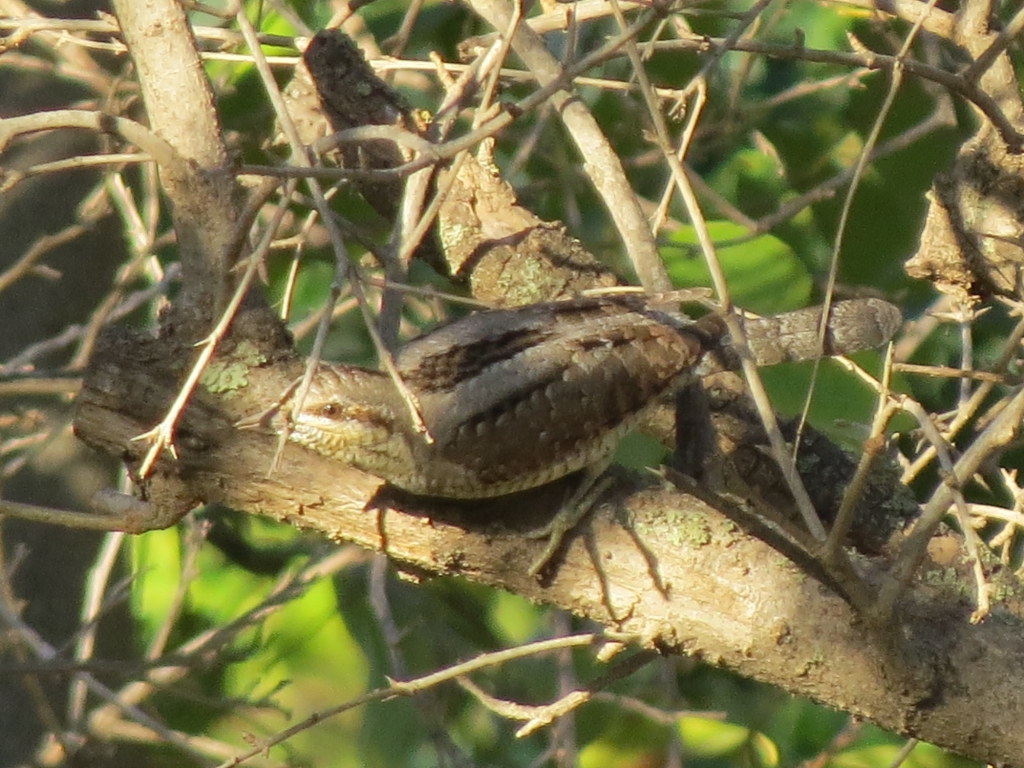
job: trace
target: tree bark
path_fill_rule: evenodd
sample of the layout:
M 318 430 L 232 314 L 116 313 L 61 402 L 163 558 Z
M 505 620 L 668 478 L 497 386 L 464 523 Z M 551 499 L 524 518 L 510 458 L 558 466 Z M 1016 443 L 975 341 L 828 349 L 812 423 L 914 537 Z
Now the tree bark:
M 163 459 L 140 490 L 159 518 L 172 519 L 202 503 L 217 503 L 305 528 L 387 554 L 399 567 L 420 575 L 457 575 L 572 611 L 668 653 L 684 653 L 869 719 L 888 730 L 920 738 L 982 761 L 999 762 L 1024 751 L 1018 676 L 1006 672 L 1024 668 L 1024 627 L 1019 596 L 997 605 L 983 624 L 971 625 L 969 568 L 963 563 L 930 561 L 922 570 L 915 587 L 898 605 L 896 625 L 876 633 L 834 591 L 808 576 L 770 546 L 739 528 L 727 511 L 650 479 L 622 475 L 595 513 L 573 536 L 550 581 L 538 582 L 526 573 L 543 544 L 524 535 L 549 519 L 566 494 L 566 483 L 488 502 L 463 504 L 403 496 L 369 476 L 289 443 L 278 467 L 270 472 L 278 438 L 268 431 L 234 429 L 236 419 L 263 411 L 301 370 L 302 361 L 291 354 L 272 314 L 252 308 L 235 322 L 251 345 L 226 344 L 226 365 L 247 366 L 236 387 L 217 396 L 202 391 L 186 411 L 178 432 L 178 460 Z M 80 399 L 75 431 L 87 442 L 136 466 L 145 449 L 132 439 L 161 418 L 178 388 L 178 353 L 160 341 L 122 332 L 98 350 Z M 881 561 L 860 560 L 859 567 L 873 580 L 881 579 Z

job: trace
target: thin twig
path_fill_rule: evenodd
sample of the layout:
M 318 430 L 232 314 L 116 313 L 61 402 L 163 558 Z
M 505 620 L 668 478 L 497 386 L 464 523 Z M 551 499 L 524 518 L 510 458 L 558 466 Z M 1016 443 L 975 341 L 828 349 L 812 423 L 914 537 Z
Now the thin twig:
M 599 633 L 588 633 L 530 643 L 495 652 L 482 654 L 471 660 L 450 666 L 421 677 L 402 682 L 396 681 L 389 685 L 331 708 L 319 711 L 268 739 L 262 740 L 252 749 L 238 755 L 216 768 L 232 768 L 309 728 L 339 714 L 375 701 L 384 701 L 403 696 L 410 696 L 485 668 L 501 665 L 514 660 L 555 651 L 562 648 L 587 646 L 601 639 L 603 635 Z

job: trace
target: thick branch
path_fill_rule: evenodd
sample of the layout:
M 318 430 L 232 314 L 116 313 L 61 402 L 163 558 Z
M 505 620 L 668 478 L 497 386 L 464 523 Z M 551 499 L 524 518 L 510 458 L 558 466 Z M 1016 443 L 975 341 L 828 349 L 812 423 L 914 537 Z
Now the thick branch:
M 620 158 L 612 149 L 593 116 L 581 100 L 575 99 L 568 90 L 559 90 L 551 95 L 550 102 L 581 153 L 583 170 L 604 202 L 618 229 L 625 249 L 642 285 L 650 291 L 667 291 L 671 286 L 658 252 L 653 234 L 626 177 Z M 516 24 L 510 45 L 525 63 L 541 86 L 547 86 L 559 80 L 564 73 L 562 67 L 546 48 L 541 37 L 528 26 Z M 513 27 L 513 6 L 505 0 L 475 0 L 471 7 L 501 33 L 506 35 Z
M 114 7 L 136 69 L 152 130 L 171 145 L 182 160 L 173 164 L 160 164 L 163 189 L 171 202 L 186 293 L 190 300 L 180 306 L 206 315 L 224 306 L 228 290 L 228 251 L 238 213 L 233 176 L 227 173 L 227 156 L 211 91 L 182 5 L 174 0 L 115 0 Z
M 205 394 L 185 413 L 179 432 L 179 462 L 164 462 L 143 488 L 144 495 L 163 515 L 210 501 L 265 515 L 385 552 L 402 567 L 427 573 L 456 574 L 564 608 L 642 638 L 644 643 L 670 652 L 687 653 L 875 721 L 886 729 L 919 737 L 981 760 L 995 761 L 1024 752 L 1017 680 L 1005 670 L 1024 667 L 1024 624 L 1003 605 L 982 625 L 969 625 L 970 607 L 952 585 L 928 589 L 929 572 L 898 608 L 900 626 L 888 637 L 872 635 L 844 601 L 757 539 L 745 534 L 720 511 L 690 496 L 631 479 L 620 479 L 582 533 L 574 538 L 550 584 L 539 584 L 525 573 L 542 544 L 522 535 L 548 518 L 563 497 L 565 485 L 471 506 L 399 497 L 372 478 L 290 444 L 277 471 L 267 476 L 277 442 L 274 435 L 232 428 L 237 417 L 260 411 L 301 368 L 301 360 L 273 350 L 282 339 L 270 331 L 253 335 L 261 349 L 243 356 L 268 362 L 225 380 L 237 383 L 229 398 Z M 176 388 L 174 353 L 159 341 L 122 335 L 98 350 L 81 396 L 76 428 L 82 438 L 137 465 L 141 448 L 130 440 L 161 416 Z M 250 332 L 261 324 L 249 316 L 238 319 Z M 949 567 L 932 564 L 931 575 L 944 577 Z

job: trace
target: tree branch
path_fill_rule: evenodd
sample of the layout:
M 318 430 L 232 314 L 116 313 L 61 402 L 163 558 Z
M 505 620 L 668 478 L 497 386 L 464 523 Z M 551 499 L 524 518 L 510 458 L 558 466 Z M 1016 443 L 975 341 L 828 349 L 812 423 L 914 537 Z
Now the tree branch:
M 639 638 L 646 646 L 691 655 L 870 719 L 889 730 L 918 737 L 981 760 L 993 761 L 1024 752 L 1024 734 L 1013 706 L 1019 682 L 1005 670 L 1024 667 L 1024 629 L 1019 605 L 998 604 L 988 622 L 970 625 L 969 572 L 950 580 L 955 563 L 927 563 L 913 589 L 897 606 L 898 625 L 886 634 L 872 634 L 847 603 L 757 538 L 744 534 L 720 507 L 636 478 L 619 478 L 592 519 L 571 542 L 550 583 L 539 584 L 526 571 L 542 544 L 523 535 L 548 519 L 564 498 L 565 484 L 485 503 L 464 505 L 399 495 L 367 475 L 289 444 L 278 470 L 268 477 L 277 437 L 231 426 L 241 416 L 261 411 L 301 369 L 302 360 L 288 352 L 271 314 L 251 309 L 235 321 L 257 345 L 266 364 L 248 369 L 229 399 L 204 393 L 185 411 L 179 429 L 179 462 L 163 461 L 140 489 L 159 514 L 182 513 L 202 503 L 218 503 L 267 516 L 386 553 L 399 567 L 422 574 L 457 575 L 563 608 Z M 176 391 L 175 354 L 160 341 L 122 333 L 98 349 L 80 399 L 76 430 L 88 442 L 137 466 L 143 448 L 131 440 L 158 420 Z M 869 579 L 880 580 L 877 562 L 860 562 Z
M 196 320 L 207 319 L 224 306 L 229 294 L 227 258 L 240 208 L 233 175 L 227 171 L 227 151 L 224 144 L 212 94 L 182 5 L 174 0 L 114 0 L 114 7 L 135 66 L 152 131 L 173 147 L 182 161 L 160 166 L 163 189 L 171 202 L 187 298 L 178 305 L 198 313 Z

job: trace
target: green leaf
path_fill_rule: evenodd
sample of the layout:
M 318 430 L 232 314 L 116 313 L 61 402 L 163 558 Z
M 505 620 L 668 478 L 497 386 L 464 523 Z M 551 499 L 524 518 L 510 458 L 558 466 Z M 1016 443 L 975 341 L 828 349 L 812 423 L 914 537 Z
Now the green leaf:
M 903 745 L 890 743 L 858 747 L 841 752 L 833 757 L 829 765 L 838 768 L 873 768 L 892 764 Z M 956 766 L 971 766 L 975 764 L 966 760 L 946 753 L 934 746 L 926 743 L 918 743 L 901 764 L 904 768 L 952 768 Z
M 813 286 L 810 274 L 786 243 L 770 235 L 759 236 L 745 242 L 728 245 L 745 237 L 747 233 L 743 227 L 727 221 L 708 222 L 709 233 L 716 244 L 722 244 L 717 253 L 733 299 L 740 306 L 762 314 L 769 314 L 795 309 L 808 304 Z M 691 226 L 683 226 L 670 236 L 670 244 L 662 249 L 669 275 L 676 287 L 710 286 L 710 276 L 704 261 L 700 256 L 695 233 Z
M 730 723 L 698 717 L 682 717 L 678 724 L 678 729 L 688 754 L 701 757 L 719 757 L 729 755 L 746 743 L 750 736 L 750 732 L 748 728 Z
M 742 750 L 746 755 L 748 764 L 768 768 L 773 768 L 779 764 L 779 750 L 773 741 L 764 734 L 739 725 L 697 717 L 684 717 L 679 721 L 678 729 L 688 754 L 697 757 L 727 757 Z

